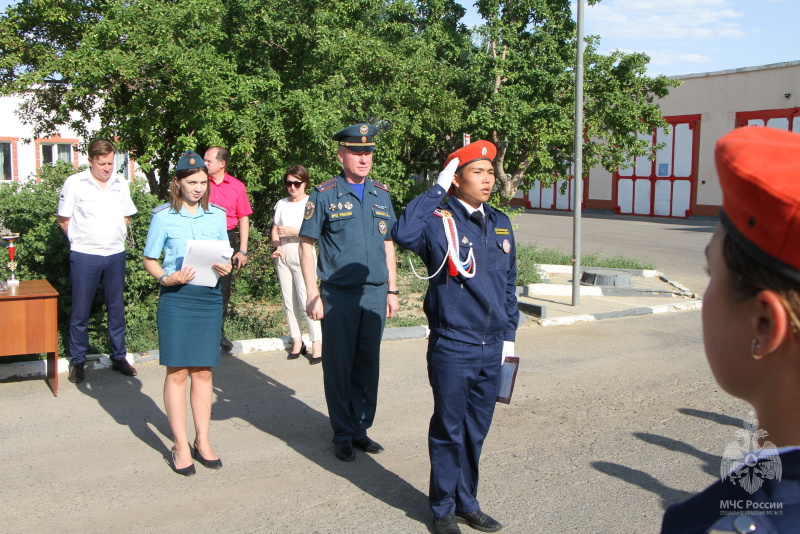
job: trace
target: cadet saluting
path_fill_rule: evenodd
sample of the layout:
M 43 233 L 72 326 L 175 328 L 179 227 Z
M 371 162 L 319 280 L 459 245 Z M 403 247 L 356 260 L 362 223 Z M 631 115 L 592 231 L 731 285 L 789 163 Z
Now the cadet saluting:
M 431 327 L 427 355 L 429 379 L 434 395 L 434 412 L 430 422 L 428 442 L 431 466 L 429 501 L 434 517 L 434 534 L 458 534 L 458 521 L 485 532 L 498 532 L 503 526 L 481 511 L 477 499 L 478 469 L 483 442 L 489 430 L 500 383 L 500 367 L 505 356 L 513 356 L 515 336 L 519 315 L 516 296 L 516 249 L 510 221 L 507 216 L 486 204 L 495 182 L 492 162 L 496 154 L 496 147 L 488 141 L 477 141 L 458 150 L 448 157 L 436 185 L 410 202 L 406 210 L 392 230 L 393 239 L 402 247 L 417 253 L 425 263 L 431 276 L 423 307 Z M 437 210 L 452 184 L 455 189 L 455 197 L 451 197 Z
M 377 398 L 380 344 L 386 317 L 393 317 L 399 306 L 396 279 L 396 260 L 390 232 L 395 219 L 388 187 L 367 177 L 371 169 L 377 127 L 367 124 L 358 124 L 344 129 L 332 136 L 338 143 L 338 158 L 343 168 L 342 173 L 314 188 L 307 203 L 300 233 L 300 261 L 307 292 L 306 312 L 313 320 L 322 320 L 324 386 L 336 457 L 344 461 L 355 460 L 354 446 L 373 454 L 383 451 L 383 447 L 369 438 L 367 432 L 374 420 Z M 318 292 L 313 249 L 314 243 L 318 243 L 320 251 L 316 267 L 322 285 Z

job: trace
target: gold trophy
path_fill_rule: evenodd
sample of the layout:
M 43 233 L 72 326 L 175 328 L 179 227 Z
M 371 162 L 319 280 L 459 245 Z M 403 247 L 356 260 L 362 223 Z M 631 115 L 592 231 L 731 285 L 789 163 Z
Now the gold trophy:
M 10 271 L 10 276 L 6 282 L 7 288 L 19 286 L 19 280 L 15 278 L 14 272 L 17 266 L 17 262 L 15 260 L 15 241 L 19 238 L 19 234 L 11 234 L 0 236 L 0 238 L 8 242 L 9 259 L 10 261 L 6 264 Z

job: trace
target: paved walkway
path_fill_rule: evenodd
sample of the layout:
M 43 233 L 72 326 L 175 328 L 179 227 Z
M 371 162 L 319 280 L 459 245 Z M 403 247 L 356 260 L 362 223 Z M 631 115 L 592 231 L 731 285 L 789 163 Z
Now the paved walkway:
M 386 446 L 386 453 L 374 456 L 358 453 L 356 462 L 345 464 L 332 455 L 320 366 L 309 366 L 304 359 L 289 361 L 280 346 L 242 346 L 239 356 L 226 356 L 216 373 L 211 436 L 225 466 L 220 472 L 200 469 L 194 478 L 179 477 L 169 469 L 170 434 L 162 401 L 164 371 L 152 356 L 137 363 L 139 377 L 129 379 L 101 366 L 87 369 L 87 382 L 76 386 L 62 379 L 60 396 L 54 398 L 42 378 L 5 378 L 0 385 L 0 501 L 4 531 L 18 533 L 60 532 L 235 533 L 429 533 L 427 427 L 432 407 L 424 360 L 426 342 L 420 329 L 388 332 L 400 338 L 383 342 L 378 414 L 369 435 Z M 699 311 L 625 317 L 635 310 L 650 309 L 653 313 L 682 299 L 653 296 L 582 296 L 580 307 L 570 307 L 571 297 L 536 297 L 548 310 L 548 317 L 594 317 L 553 329 L 528 319 L 518 332 L 517 351 L 522 361 L 511 406 L 499 405 L 482 459 L 480 499 L 484 509 L 505 524 L 507 533 L 658 533 L 663 509 L 712 483 L 719 474 L 721 455 L 747 416 L 747 406 L 719 391 L 704 361 Z M 636 220 L 633 227 L 660 228 L 659 239 L 676 241 L 664 250 L 664 262 L 677 261 L 676 272 L 656 261 L 666 273 L 687 273 L 696 292 L 704 285 L 702 249 L 714 224 L 709 222 L 647 225 Z M 536 225 L 548 223 L 551 237 L 569 222 L 565 218 L 526 213 L 520 235 L 542 236 Z M 613 220 L 597 219 L 584 226 L 597 225 L 595 248 L 604 234 L 630 246 L 624 252 L 637 256 L 636 241 L 620 239 Z

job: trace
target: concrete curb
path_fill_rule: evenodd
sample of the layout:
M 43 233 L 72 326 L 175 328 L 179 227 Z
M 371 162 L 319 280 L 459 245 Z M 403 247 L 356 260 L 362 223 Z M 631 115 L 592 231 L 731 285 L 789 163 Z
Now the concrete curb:
M 291 339 L 288 335 L 280 338 L 268 338 L 234 341 L 234 346 L 230 354 L 234 356 L 258 352 L 265 352 L 286 350 L 290 347 Z M 0 381 L 12 378 L 21 378 L 44 377 L 46 373 L 46 359 L 32 362 L 23 362 L 4 364 L 0 363 Z M 384 329 L 382 341 L 424 338 L 428 337 L 429 331 L 428 326 L 416 326 L 414 327 L 401 327 Z M 95 354 L 86 356 L 86 364 L 87 368 L 96 370 L 110 368 L 112 364 L 110 357 L 106 354 Z M 126 359 L 132 364 L 139 364 L 159 360 L 159 350 L 153 350 L 140 353 L 126 353 Z M 69 358 L 58 358 L 58 374 L 68 373 L 69 367 Z M 310 339 L 307 334 L 302 337 L 310 347 Z
M 655 270 L 633 269 L 603 268 L 582 266 L 580 267 L 581 273 L 588 269 L 589 270 L 603 272 L 624 272 L 628 273 L 632 276 L 651 278 L 664 275 Z M 544 273 L 565 274 L 573 274 L 573 267 L 569 265 L 540 264 L 538 267 L 540 271 Z
M 651 314 L 696 309 L 701 308 L 701 301 L 678 304 L 663 305 L 600 313 L 548 319 L 544 318 L 538 319 L 538 323 L 543 326 L 556 326 L 619 317 Z M 280 338 L 268 338 L 234 341 L 231 354 L 235 356 L 242 354 L 287 350 L 292 340 L 288 335 Z M 44 377 L 46 373 L 46 360 L 3 364 L 0 359 L 0 381 L 12 378 L 23 378 Z M 427 338 L 430 331 L 427 325 L 423 326 L 388 328 L 384 330 L 382 341 Z M 129 353 L 125 356 L 131 364 L 139 364 L 158 360 L 159 350 L 153 350 L 140 353 Z M 104 369 L 112 367 L 110 357 L 106 354 L 87 355 L 87 365 L 91 369 Z M 663 281 L 672 285 L 680 290 L 695 296 L 689 290 L 678 283 L 668 279 L 662 274 L 655 271 L 643 271 L 629 270 L 633 275 L 650 277 L 659 276 Z M 524 324 L 533 309 L 522 304 L 518 328 Z M 57 364 L 59 374 L 68 373 L 69 359 L 59 358 Z M 560 268 L 569 269 L 565 272 L 571 273 L 571 267 L 565 266 L 543 265 L 550 272 Z M 527 296 L 529 286 L 517 287 L 517 295 Z M 558 287 L 554 284 L 536 284 L 536 286 Z M 307 334 L 302 338 L 310 346 L 310 339 Z M 600 289 L 587 287 L 584 289 Z
M 623 310 L 608 312 L 601 312 L 593 314 L 589 314 L 559 317 L 547 319 L 541 319 L 538 323 L 542 326 L 563 326 L 577 323 L 630 316 L 647 315 L 678 311 L 683 311 L 696 310 L 702 308 L 702 301 L 693 301 L 685 303 L 633 308 Z

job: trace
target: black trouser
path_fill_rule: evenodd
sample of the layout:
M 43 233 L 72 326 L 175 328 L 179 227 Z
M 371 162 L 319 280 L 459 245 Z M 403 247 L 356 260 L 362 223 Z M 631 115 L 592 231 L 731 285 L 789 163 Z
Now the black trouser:
M 230 274 L 220 277 L 221 288 L 223 300 L 223 309 L 222 330 L 221 334 L 224 338 L 225 336 L 224 330 L 225 320 L 227 316 L 231 292 L 232 270 Z M 236 228 L 227 231 L 230 245 L 234 250 L 234 254 L 238 251 L 237 234 Z

